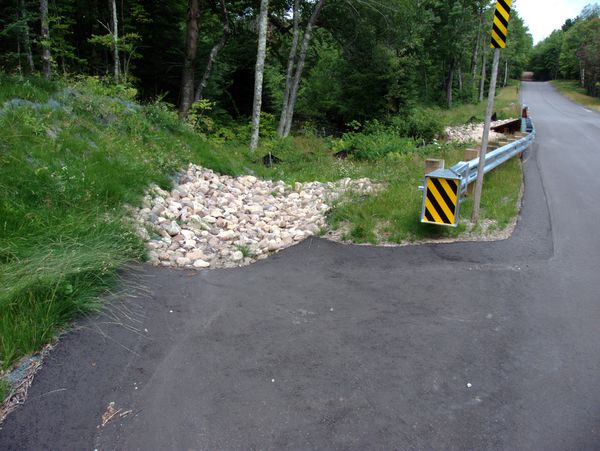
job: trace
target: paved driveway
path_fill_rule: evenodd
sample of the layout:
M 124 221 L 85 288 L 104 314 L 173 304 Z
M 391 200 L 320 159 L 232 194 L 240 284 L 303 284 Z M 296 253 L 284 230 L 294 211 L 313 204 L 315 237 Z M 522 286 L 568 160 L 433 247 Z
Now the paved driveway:
M 193 273 L 145 267 L 128 272 L 127 282 L 138 297 L 115 302 L 107 315 L 89 321 L 63 339 L 37 376 L 28 401 L 8 418 L 0 435 L 0 449 L 356 449 L 429 448 L 591 449 L 600 447 L 600 118 L 560 96 L 546 83 L 525 83 L 522 91 L 538 129 L 538 141 L 526 155 L 524 208 L 515 234 L 508 241 L 395 248 L 344 246 L 314 238 L 247 268 Z M 127 414 L 99 428 L 102 415 L 110 401 Z

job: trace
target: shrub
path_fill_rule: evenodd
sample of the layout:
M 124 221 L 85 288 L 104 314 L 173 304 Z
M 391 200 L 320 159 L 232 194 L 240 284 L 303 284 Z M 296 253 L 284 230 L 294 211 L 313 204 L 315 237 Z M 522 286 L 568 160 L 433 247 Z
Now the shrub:
M 397 134 L 384 129 L 380 129 L 373 132 L 371 128 L 371 133 L 347 133 L 339 140 L 333 141 L 332 148 L 336 151 L 347 151 L 348 154 L 359 160 L 374 160 L 385 156 L 390 153 L 400 153 L 400 154 L 413 152 L 416 148 L 414 139 L 402 137 Z
M 431 110 L 427 110 L 420 108 L 415 108 L 404 116 L 395 116 L 390 122 L 390 128 L 394 130 L 400 135 L 423 140 L 432 140 L 443 131 L 443 124 L 440 116 L 435 112 Z

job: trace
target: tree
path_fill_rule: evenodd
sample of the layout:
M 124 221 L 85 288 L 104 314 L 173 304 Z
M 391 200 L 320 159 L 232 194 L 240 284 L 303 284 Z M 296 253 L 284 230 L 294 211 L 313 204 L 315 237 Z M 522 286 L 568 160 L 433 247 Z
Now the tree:
M 42 71 L 45 78 L 49 79 L 51 75 L 51 63 L 50 40 L 50 36 L 48 14 L 48 0 L 40 0 L 40 10 L 41 32 L 42 60 Z
M 269 0 L 261 0 L 258 23 L 259 25 L 259 32 L 255 74 L 254 97 L 252 116 L 252 126 L 250 146 L 250 151 L 255 151 L 258 146 L 260 126 L 260 118 L 262 102 L 262 94 L 264 71 L 264 66 L 266 55 L 266 48 L 267 28 Z
M 287 101 L 287 108 L 285 114 L 285 125 L 283 129 L 282 137 L 288 136 L 291 130 L 292 123 L 294 114 L 294 110 L 297 99 L 298 91 L 306 59 L 306 55 L 312 36 L 314 27 L 324 4 L 324 0 L 318 0 L 316 5 L 306 27 L 295 71 L 289 92 L 289 98 Z M 286 85 L 289 83 L 286 79 Z
M 194 99 L 196 102 L 202 99 L 206 87 L 214 65 L 220 52 L 224 48 L 232 33 L 227 8 L 224 0 L 220 0 L 222 16 L 223 33 L 219 41 L 211 49 L 203 76 L 197 87 Z
M 293 25 L 292 42 L 289 53 L 288 60 L 282 108 L 277 132 L 279 137 L 283 137 L 287 124 L 287 118 L 294 71 L 299 35 L 299 28 L 300 14 L 299 10 L 300 6 L 300 0 L 294 0 L 293 11 Z
M 188 0 L 186 39 L 186 49 L 182 75 L 181 88 L 181 95 L 179 113 L 180 117 L 186 117 L 193 102 L 194 96 L 194 79 L 195 63 L 197 51 L 198 31 L 198 23 L 199 11 L 198 0 Z
M 118 24 L 118 17 L 116 4 L 116 0 L 110 0 L 110 7 L 112 15 L 112 33 L 113 48 L 114 70 L 114 78 L 116 83 L 119 83 L 120 70 L 119 49 Z
M 22 26 L 22 38 L 25 49 L 30 72 L 35 72 L 35 65 L 34 63 L 30 37 L 29 33 L 28 14 L 26 9 L 24 0 L 19 0 L 19 7 L 20 19 L 23 21 Z

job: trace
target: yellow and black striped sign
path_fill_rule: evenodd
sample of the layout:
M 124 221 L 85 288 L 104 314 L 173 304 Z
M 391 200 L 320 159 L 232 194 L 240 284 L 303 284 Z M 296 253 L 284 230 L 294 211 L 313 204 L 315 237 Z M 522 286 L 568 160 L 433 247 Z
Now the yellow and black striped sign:
M 496 8 L 494 16 L 491 37 L 491 48 L 505 48 L 507 38 L 508 26 L 510 15 L 512 0 L 497 0 Z
M 425 189 L 424 201 L 421 221 L 425 223 L 454 226 L 458 223 L 459 183 L 460 180 L 434 177 L 428 177 Z

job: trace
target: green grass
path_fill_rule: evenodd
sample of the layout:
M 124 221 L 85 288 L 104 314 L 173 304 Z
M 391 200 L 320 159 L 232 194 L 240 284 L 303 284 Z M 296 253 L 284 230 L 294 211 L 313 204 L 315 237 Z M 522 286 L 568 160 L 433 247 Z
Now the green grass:
M 99 297 L 118 282 L 117 270 L 129 262 L 143 260 L 145 256 L 144 246 L 127 219 L 126 205 L 139 205 L 146 188 L 153 182 L 168 189 L 175 173 L 191 162 L 231 175 L 253 172 L 259 176 L 288 182 L 331 181 L 347 177 L 367 177 L 386 184 L 385 190 L 373 196 L 350 198 L 334 207 L 329 219 L 333 228 L 348 224 L 349 238 L 357 242 L 376 242 L 380 239 L 393 242 L 429 237 L 454 236 L 461 231 L 424 226 L 419 223 L 420 195 L 417 189 L 422 177 L 425 157 L 445 157 L 448 166 L 461 158 L 464 146 L 431 144 L 417 149 L 415 141 L 380 131 L 372 136 L 353 136 L 352 141 L 367 159 L 337 159 L 333 155 L 346 139 L 326 139 L 309 136 L 290 137 L 284 140 L 264 139 L 258 152 L 252 156 L 247 150 L 247 144 L 199 135 L 180 122 L 174 109 L 160 103 L 141 105 L 132 102 L 132 89 L 106 86 L 92 78 L 50 83 L 38 78 L 17 78 L 0 75 L 0 287 L 0 368 L 6 368 L 22 356 L 36 351 L 53 338 L 60 329 L 78 316 L 101 308 Z M 515 216 L 521 173 L 518 162 L 511 162 L 486 178 L 481 216 L 496 220 L 500 228 Z M 443 112 L 447 124 L 481 110 L 482 105 L 457 107 L 457 111 Z M 264 166 L 260 160 L 269 150 L 284 161 L 271 168 Z M 516 101 L 514 87 L 499 94 L 499 106 Z M 462 210 L 462 216 L 468 215 L 468 201 Z M 239 248 L 246 257 L 248 249 Z
M 373 196 L 365 198 L 356 196 L 342 202 L 330 213 L 329 221 L 334 230 L 344 224 L 346 231 L 344 238 L 354 242 L 376 244 L 382 241 L 393 243 L 401 243 L 415 240 L 456 237 L 467 230 L 463 220 L 456 229 L 423 224 L 419 220 L 422 197 L 422 193 L 416 190 L 422 182 L 424 167 L 424 158 L 415 154 L 402 159 L 400 164 L 388 163 L 388 188 Z M 511 222 L 518 212 L 518 201 L 522 177 L 521 165 L 518 159 L 514 159 L 486 176 L 481 203 L 481 218 L 495 220 L 495 229 L 502 230 Z M 445 151 L 431 152 L 429 156 L 435 158 L 445 158 L 448 166 L 460 161 L 464 150 L 464 146 L 449 146 Z M 461 204 L 460 218 L 470 218 L 472 203 L 470 198 Z
M 434 109 L 442 118 L 443 122 L 449 125 L 462 125 L 474 118 L 479 122 L 483 122 L 487 105 L 487 96 L 484 101 L 477 104 L 459 104 L 450 109 Z M 520 116 L 520 108 L 518 91 L 521 83 L 512 79 L 507 86 L 498 90 L 495 100 L 495 105 L 494 110 L 497 114 L 498 119 L 506 119 Z
M 587 95 L 585 89 L 581 88 L 578 82 L 573 80 L 555 80 L 550 82 L 559 92 L 575 102 L 593 110 L 600 111 L 600 98 Z
M 11 387 L 9 382 L 3 379 L 0 379 L 0 405 L 7 398 L 10 392 Z

